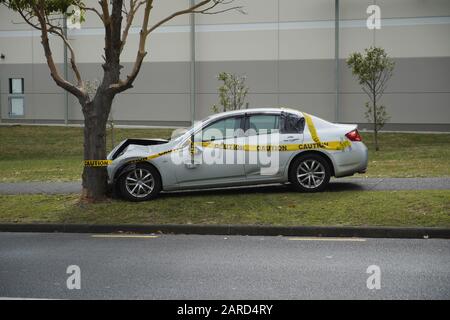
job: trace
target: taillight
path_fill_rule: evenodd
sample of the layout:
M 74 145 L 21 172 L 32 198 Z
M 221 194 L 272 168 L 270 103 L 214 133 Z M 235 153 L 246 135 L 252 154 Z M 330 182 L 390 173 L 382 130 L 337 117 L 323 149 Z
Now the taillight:
M 362 138 L 359 133 L 357 129 L 354 130 L 350 132 L 345 135 L 350 141 L 362 141 Z

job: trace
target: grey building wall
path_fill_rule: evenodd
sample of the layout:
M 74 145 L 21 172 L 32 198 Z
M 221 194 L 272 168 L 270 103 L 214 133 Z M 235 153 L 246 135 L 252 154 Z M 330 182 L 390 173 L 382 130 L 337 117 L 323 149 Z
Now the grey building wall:
M 332 60 L 290 60 L 286 61 L 247 61 L 197 62 L 196 93 L 197 98 L 196 119 L 200 119 L 211 113 L 211 106 L 217 102 L 217 86 L 216 75 L 223 70 L 246 74 L 250 90 L 248 98 L 251 107 L 262 106 L 285 106 L 309 112 L 330 120 L 335 120 L 334 61 Z M 381 102 L 386 105 L 392 118 L 386 128 L 397 130 L 426 130 L 449 131 L 450 117 L 450 56 L 439 58 L 411 58 L 395 59 L 396 69 Z M 190 71 L 188 62 L 156 62 L 144 64 L 134 88 L 116 97 L 113 108 L 112 116 L 118 123 L 131 124 L 174 126 L 187 126 L 190 122 L 189 90 L 190 86 Z M 1 96 L 2 122 L 49 123 L 64 123 L 64 91 L 53 84 L 46 64 L 11 64 L 2 66 L 0 86 Z M 368 100 L 345 65 L 345 61 L 341 61 L 339 121 L 363 123 L 364 102 Z M 11 119 L 8 115 L 8 77 L 23 77 L 25 81 L 25 117 Z M 70 97 L 69 117 L 70 123 L 81 123 L 82 114 L 76 99 Z M 80 71 L 91 79 L 98 78 L 101 73 L 99 64 L 80 64 Z
M 423 0 L 371 1 L 341 0 L 340 14 L 341 18 L 339 62 L 339 107 L 337 115 L 335 110 L 334 0 L 242 0 L 249 11 L 248 15 L 203 16 L 196 18 L 195 119 L 200 119 L 211 113 L 211 106 L 217 102 L 217 74 L 222 71 L 245 74 L 250 91 L 248 98 L 251 107 L 285 106 L 305 111 L 332 121 L 357 123 L 364 127 L 365 123 L 363 104 L 368 100 L 344 62 L 350 52 L 362 50 L 371 45 L 383 46 L 395 60 L 396 67 L 382 101 L 387 106 L 391 119 L 385 129 L 402 130 L 450 131 L 450 5 L 450 1 L 435 0 L 432 5 L 425 5 Z M 191 83 L 189 29 L 187 17 L 174 22 L 155 35 L 149 45 L 150 57 L 143 65 L 134 87 L 116 97 L 113 107 L 112 116 L 116 123 L 173 126 L 185 126 L 191 123 L 190 87 Z M 37 35 L 25 27 L 8 24 L 10 13 L 0 6 L 0 51 L 8 57 L 0 63 L 0 122 L 63 123 L 65 114 L 64 105 L 64 92 L 54 84 L 44 60 Z M 100 58 L 102 35 L 98 25 L 88 19 L 85 29 L 72 34 L 83 78 L 92 80 L 101 78 Z M 23 77 L 25 81 L 25 115 L 21 118 L 11 118 L 8 113 L 8 78 Z M 374 31 L 365 28 L 366 9 L 369 4 L 379 4 L 382 10 L 382 29 Z M 135 53 L 136 33 L 130 37 L 129 47 L 124 53 L 124 75 L 131 67 Z M 70 96 L 69 123 L 82 123 L 81 110 L 76 100 Z M 188 2 L 184 0 L 175 0 L 161 10 L 169 11 Z M 54 51 L 57 61 L 62 62 L 62 47 L 55 44 Z

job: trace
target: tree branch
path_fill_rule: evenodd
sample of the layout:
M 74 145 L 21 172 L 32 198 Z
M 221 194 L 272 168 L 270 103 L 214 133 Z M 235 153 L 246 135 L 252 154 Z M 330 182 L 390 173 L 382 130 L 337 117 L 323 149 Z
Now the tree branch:
M 370 89 L 365 87 L 366 86 L 362 86 L 363 91 L 369 96 L 369 98 L 373 103 L 373 97 Z
M 96 9 L 92 7 L 90 7 L 80 6 L 80 9 L 82 9 L 86 11 L 90 11 L 96 14 L 101 20 L 102 21 L 104 22 L 104 18 L 102 14 Z
M 36 29 L 41 30 L 41 29 L 38 25 L 31 22 L 32 16 L 30 12 L 23 12 L 22 10 L 18 9 L 18 13 L 20 14 L 27 24 L 28 24 L 32 27 Z
M 105 47 L 104 49 L 105 53 L 105 57 L 104 55 L 105 62 L 110 61 L 111 57 L 112 44 L 111 33 L 112 32 L 111 25 L 111 19 L 109 11 L 108 2 L 108 0 L 100 0 L 99 3 L 101 7 L 102 11 L 103 22 L 105 30 Z M 102 65 L 105 70 L 106 66 L 104 63 L 103 65 Z
M 84 100 L 89 99 L 85 92 L 82 86 L 78 87 L 70 82 L 66 79 L 62 78 L 59 73 L 53 58 L 52 53 L 49 42 L 48 35 L 49 33 L 53 33 L 57 35 L 59 33 L 55 30 L 55 26 L 48 25 L 49 23 L 47 19 L 47 16 L 44 10 L 45 7 L 43 3 L 44 0 L 39 0 L 39 5 L 35 4 L 33 5 L 33 9 L 34 13 L 38 19 L 39 25 L 34 25 L 30 20 L 25 19 L 30 25 L 41 31 L 41 42 L 43 46 L 46 58 L 52 77 L 58 86 L 70 92 L 80 100 Z M 80 84 L 81 82 L 81 78 L 75 63 L 74 57 L 72 57 L 74 71 Z M 61 37 L 66 44 L 68 44 L 67 40 L 61 33 Z M 73 54 L 73 50 L 69 43 L 68 47 L 71 49 L 71 54 Z
M 139 46 L 137 54 L 133 68 L 131 72 L 127 77 L 126 81 L 119 80 L 117 83 L 110 85 L 110 88 L 114 94 L 119 93 L 127 89 L 132 87 L 132 84 L 140 70 L 143 60 L 147 53 L 145 50 L 146 41 L 148 34 L 146 31 L 148 27 L 150 13 L 153 7 L 153 0 L 145 0 L 146 4 L 144 12 L 143 22 L 142 27 L 140 33 L 139 42 Z
M 50 20 L 47 15 L 46 18 L 46 22 L 49 28 L 47 29 L 49 33 L 56 35 L 62 39 L 62 40 L 69 50 L 71 54 L 70 63 L 71 63 L 71 67 L 76 77 L 77 81 L 77 85 L 79 88 L 83 88 L 83 82 L 77 65 L 75 59 L 75 53 L 73 47 L 72 47 L 64 33 L 63 29 L 61 26 L 57 26 L 50 22 Z M 65 19 L 65 17 L 62 18 Z
M 66 37 L 65 37 L 63 33 L 57 31 L 49 28 L 49 32 L 55 34 L 60 37 L 70 51 L 71 57 L 70 59 L 71 67 L 76 77 L 77 81 L 77 85 L 79 88 L 83 88 L 84 86 L 80 72 L 76 63 L 75 53 L 73 48 Z
M 126 18 L 126 24 L 124 29 L 122 33 L 122 40 L 120 51 L 121 53 L 126 43 L 129 32 L 129 30 L 133 22 L 136 13 L 142 5 L 143 5 L 147 2 L 144 0 L 140 0 L 142 1 L 136 0 L 130 0 L 129 10 L 125 10 Z
M 389 70 L 385 70 L 381 73 L 383 74 L 382 79 L 380 75 L 380 79 L 379 84 L 375 89 L 375 91 L 377 96 L 381 96 L 385 90 L 387 81 L 388 81 L 392 74 L 391 73 Z
M 176 17 L 182 15 L 189 13 L 211 14 L 215 14 L 228 11 L 235 10 L 239 10 L 243 7 L 236 7 L 228 8 L 216 13 L 212 13 L 209 11 L 219 5 L 231 3 L 233 1 L 227 0 L 204 0 L 191 7 L 174 13 L 163 19 L 151 27 L 147 32 L 148 34 L 155 30 L 155 29 Z M 213 3 L 209 7 L 201 9 L 201 8 L 210 3 Z
M 190 13 L 198 13 L 203 14 L 210 13 L 212 9 L 220 5 L 224 5 L 232 3 L 235 0 L 204 0 L 186 9 L 178 11 L 161 20 L 149 28 L 148 26 L 150 13 L 153 6 L 153 0 L 145 0 L 145 8 L 143 22 L 140 34 L 138 51 L 133 68 L 130 74 L 128 75 L 126 80 L 119 80 L 119 82 L 111 85 L 110 89 L 116 94 L 132 87 L 133 82 L 137 76 L 142 64 L 143 60 L 147 53 L 145 49 L 146 40 L 149 34 L 162 25 L 178 16 Z M 234 7 L 226 9 L 211 14 L 233 10 L 241 10 L 243 7 Z M 125 34 L 125 41 L 128 34 L 128 29 Z M 131 25 L 132 21 L 130 22 L 126 21 Z M 122 35 L 122 42 L 124 39 Z M 205 8 L 209 3 L 209 6 Z

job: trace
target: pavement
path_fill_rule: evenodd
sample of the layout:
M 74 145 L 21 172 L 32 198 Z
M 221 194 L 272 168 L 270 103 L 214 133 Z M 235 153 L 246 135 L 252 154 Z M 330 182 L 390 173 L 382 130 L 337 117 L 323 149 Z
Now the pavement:
M 0 298 L 87 299 L 303 299 L 450 299 L 450 240 L 422 239 L 307 238 L 243 236 L 147 235 L 118 235 L 23 233 L 0 233 Z M 70 275 L 66 271 L 71 264 L 80 267 L 80 289 L 69 290 L 66 283 Z M 368 289 L 367 280 L 378 266 L 380 273 L 380 289 Z
M 343 178 L 339 179 L 333 178 L 330 183 L 327 191 L 346 191 L 353 190 L 370 191 L 393 190 L 450 190 L 450 177 L 437 177 L 435 178 Z M 17 183 L 0 183 L 0 194 L 64 194 L 77 193 L 81 192 L 81 182 L 19 182 Z M 282 190 L 286 186 L 278 184 L 270 184 L 268 185 L 246 187 L 242 187 L 220 188 L 223 190 L 248 190 L 263 191 Z M 206 191 L 214 191 L 214 189 L 206 189 Z M 200 191 L 191 191 L 194 192 L 205 192 L 205 190 Z

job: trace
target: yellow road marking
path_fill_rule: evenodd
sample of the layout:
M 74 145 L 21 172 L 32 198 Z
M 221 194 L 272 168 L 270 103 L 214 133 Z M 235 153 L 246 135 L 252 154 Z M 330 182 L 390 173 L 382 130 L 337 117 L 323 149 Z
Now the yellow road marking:
M 332 241 L 343 242 L 347 241 L 354 242 L 365 242 L 366 240 L 367 239 L 357 238 L 346 238 L 326 237 L 322 238 L 318 237 L 298 237 L 294 238 L 290 238 L 287 240 L 294 241 Z
M 159 236 L 151 235 L 93 235 L 90 237 L 99 238 L 159 238 Z

